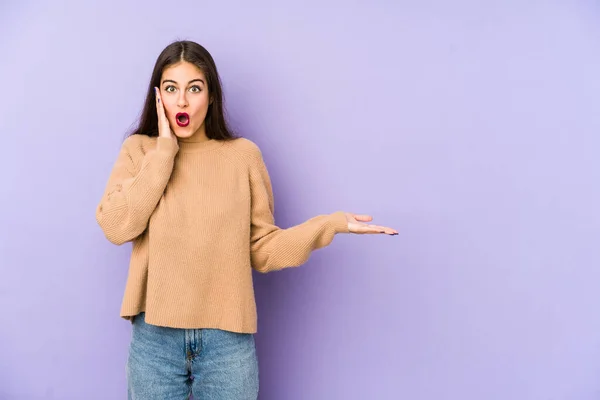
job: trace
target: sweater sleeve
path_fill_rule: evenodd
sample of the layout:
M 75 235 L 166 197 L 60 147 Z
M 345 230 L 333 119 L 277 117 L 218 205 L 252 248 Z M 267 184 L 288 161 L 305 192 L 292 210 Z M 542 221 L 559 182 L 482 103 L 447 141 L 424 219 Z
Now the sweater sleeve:
M 337 233 L 348 233 L 347 219 L 344 212 L 340 211 L 330 214 L 316 216 L 303 223 L 286 229 L 282 229 L 276 226 L 274 220 L 274 202 L 270 177 L 259 150 L 256 149 L 250 168 L 251 198 L 251 255 L 252 267 L 259 272 L 265 273 L 289 267 L 299 266 L 308 260 L 312 251 L 329 245 Z
M 120 245 L 136 238 L 146 229 L 150 217 L 157 205 L 169 181 L 178 147 L 177 141 L 169 138 L 157 137 L 156 148 L 149 151 L 144 155 L 138 138 L 134 135 L 126 140 L 115 163 L 101 200 L 96 209 L 96 219 L 108 240 L 115 244 Z M 136 156 L 143 157 L 138 168 L 135 162 Z

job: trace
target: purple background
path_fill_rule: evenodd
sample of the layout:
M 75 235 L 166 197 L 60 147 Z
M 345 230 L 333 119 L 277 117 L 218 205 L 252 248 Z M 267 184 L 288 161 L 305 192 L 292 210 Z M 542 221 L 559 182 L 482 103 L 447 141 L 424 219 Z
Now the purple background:
M 399 237 L 339 235 L 329 248 L 315 252 L 304 267 L 256 277 L 259 311 L 259 347 L 262 400 L 379 399 L 443 400 L 590 400 L 600 398 L 600 112 L 600 5 L 592 1 L 358 1 L 258 2 L 97 2 L 94 6 L 75 1 L 1 3 L 0 10 L 1 97 L 0 222 L 0 399 L 124 399 L 129 324 L 118 317 L 130 247 L 110 245 L 95 222 L 94 213 L 125 133 L 138 114 L 153 64 L 161 49 L 176 38 L 197 40 L 213 53 L 223 77 L 231 120 L 240 133 L 261 145 L 275 187 L 277 224 L 285 228 L 318 214 L 339 210 L 373 214 L 378 222 L 400 230 Z

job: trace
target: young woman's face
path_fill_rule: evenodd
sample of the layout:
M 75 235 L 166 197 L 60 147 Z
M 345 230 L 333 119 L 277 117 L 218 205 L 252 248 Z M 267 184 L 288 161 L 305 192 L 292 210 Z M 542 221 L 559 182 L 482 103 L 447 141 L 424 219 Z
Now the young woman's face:
M 197 133 L 205 137 L 205 128 L 204 123 L 210 101 L 206 79 L 202 71 L 193 64 L 183 61 L 169 67 L 164 70 L 161 78 L 160 91 L 166 115 L 169 121 L 171 128 L 177 137 L 182 138 L 188 138 Z

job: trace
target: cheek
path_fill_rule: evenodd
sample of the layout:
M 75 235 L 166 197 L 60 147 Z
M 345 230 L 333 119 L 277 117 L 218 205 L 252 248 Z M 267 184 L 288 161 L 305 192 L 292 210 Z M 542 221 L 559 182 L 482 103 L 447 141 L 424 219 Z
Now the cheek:
M 174 118 L 175 115 L 177 111 L 176 110 L 177 108 L 175 104 L 172 104 L 172 102 L 167 101 L 163 103 L 163 107 L 166 115 L 169 119 Z
M 199 98 L 194 104 L 193 109 L 194 107 L 194 114 L 199 115 L 205 115 L 208 108 L 209 102 L 207 98 Z

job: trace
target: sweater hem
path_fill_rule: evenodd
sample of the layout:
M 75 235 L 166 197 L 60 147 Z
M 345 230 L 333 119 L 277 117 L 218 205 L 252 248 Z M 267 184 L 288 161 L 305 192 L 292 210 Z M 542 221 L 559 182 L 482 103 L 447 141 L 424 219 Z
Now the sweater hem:
M 161 327 L 177 329 L 217 329 L 230 332 L 245 334 L 253 334 L 257 333 L 257 329 L 256 325 L 252 326 L 245 326 L 238 324 L 216 323 L 210 323 L 201 319 L 195 320 L 191 320 L 186 322 L 169 320 L 163 319 L 155 315 L 144 310 L 138 310 L 140 311 L 122 312 L 120 315 L 121 318 L 128 321 L 133 321 L 134 317 L 143 312 L 146 313 L 145 318 L 145 322 L 148 324 Z

